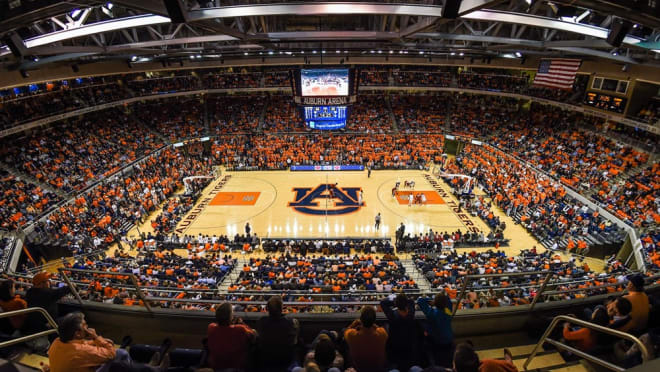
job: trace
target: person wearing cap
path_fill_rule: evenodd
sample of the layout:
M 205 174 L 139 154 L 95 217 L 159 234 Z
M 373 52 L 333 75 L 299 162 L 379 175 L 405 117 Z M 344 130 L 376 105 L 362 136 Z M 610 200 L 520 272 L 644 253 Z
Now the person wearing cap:
M 644 331 L 647 327 L 650 309 L 649 301 L 648 297 L 644 291 L 644 277 L 639 274 L 635 274 L 628 277 L 628 282 L 627 289 L 629 294 L 623 297 L 629 300 L 632 306 L 632 310 L 630 314 L 632 321 L 631 330 L 638 332 Z
M 68 286 L 55 289 L 51 289 L 51 280 L 52 274 L 47 272 L 41 272 L 32 277 L 32 287 L 26 291 L 25 297 L 28 307 L 40 307 L 44 309 L 50 314 L 53 319 L 57 319 L 59 315 L 57 305 L 57 301 L 64 296 L 71 292 Z M 26 323 L 26 331 L 35 332 L 46 330 L 46 321 L 42 315 L 38 313 L 30 313 Z

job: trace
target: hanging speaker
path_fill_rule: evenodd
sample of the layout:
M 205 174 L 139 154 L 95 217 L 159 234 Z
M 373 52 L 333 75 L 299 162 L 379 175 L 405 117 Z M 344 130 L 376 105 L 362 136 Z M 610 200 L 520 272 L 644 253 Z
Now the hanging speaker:
M 457 18 L 462 0 L 446 0 L 445 3 L 444 7 L 442 9 L 442 17 L 444 18 L 453 19 Z
M 625 37 L 632 26 L 632 23 L 628 21 L 621 19 L 617 18 L 613 20 L 610 31 L 607 38 L 607 43 L 615 47 L 620 47 Z

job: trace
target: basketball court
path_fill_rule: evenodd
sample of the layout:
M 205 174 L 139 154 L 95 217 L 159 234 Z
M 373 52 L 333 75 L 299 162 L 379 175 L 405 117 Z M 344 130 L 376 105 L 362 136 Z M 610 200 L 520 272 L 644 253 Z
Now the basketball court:
M 245 223 L 250 223 L 252 231 L 262 238 L 279 238 L 394 237 L 395 232 L 402 221 L 406 226 L 406 233 L 416 234 L 430 231 L 447 232 L 476 230 L 488 232 L 488 227 L 482 220 L 463 211 L 457 211 L 457 200 L 451 193 L 448 185 L 428 172 L 409 170 L 372 171 L 371 177 L 367 177 L 367 171 L 312 171 L 306 172 L 284 171 L 225 172 L 205 188 L 202 196 L 194 207 L 177 226 L 176 231 L 179 235 L 226 235 L 245 234 Z M 504 236 L 511 239 L 511 248 L 516 252 L 536 245 L 538 249 L 543 249 L 526 231 L 500 212 L 496 211 L 507 224 Z M 408 199 L 411 194 L 424 194 L 427 203 L 422 205 L 408 203 Z M 148 221 L 139 227 L 140 232 L 148 232 L 152 229 Z M 381 214 L 381 227 L 375 230 L 375 215 Z M 405 181 L 415 181 L 414 189 L 404 187 Z M 393 197 L 392 190 L 398 181 L 401 185 Z M 128 237 L 137 237 L 137 230 L 133 228 Z

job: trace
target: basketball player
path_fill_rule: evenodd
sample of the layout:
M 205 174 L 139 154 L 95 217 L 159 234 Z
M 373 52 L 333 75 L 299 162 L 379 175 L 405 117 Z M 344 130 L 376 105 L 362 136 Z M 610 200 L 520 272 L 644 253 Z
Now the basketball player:
M 379 212 L 375 218 L 375 230 L 379 230 L 380 225 L 381 221 L 381 215 Z
M 396 195 L 397 188 L 396 185 L 393 189 L 392 187 L 392 197 L 395 197 Z
M 363 202 L 363 190 L 360 190 L 359 196 L 358 199 L 358 205 L 361 206 L 362 206 Z
M 424 205 L 425 205 L 427 201 L 426 197 L 424 193 L 422 193 L 421 196 L 421 204 Z

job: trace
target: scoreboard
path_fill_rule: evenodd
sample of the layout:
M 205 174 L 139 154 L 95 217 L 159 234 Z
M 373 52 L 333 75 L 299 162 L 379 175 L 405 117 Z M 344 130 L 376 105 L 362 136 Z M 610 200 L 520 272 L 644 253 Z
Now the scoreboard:
M 335 130 L 345 128 L 347 117 L 347 106 L 304 106 L 304 119 L 307 127 L 311 129 L 326 130 Z
M 299 105 L 306 129 L 314 130 L 339 130 L 345 128 L 350 113 L 351 105 L 356 102 L 357 94 L 357 80 L 358 74 L 356 69 L 340 66 L 340 67 L 306 68 L 292 71 L 292 89 L 294 93 L 294 102 Z

